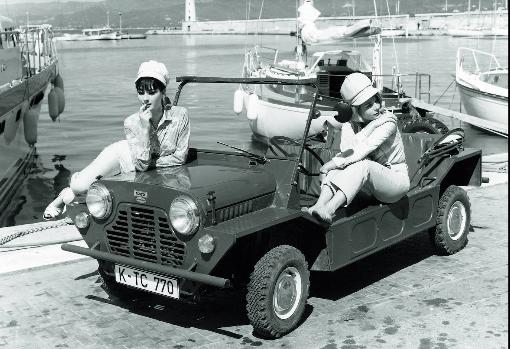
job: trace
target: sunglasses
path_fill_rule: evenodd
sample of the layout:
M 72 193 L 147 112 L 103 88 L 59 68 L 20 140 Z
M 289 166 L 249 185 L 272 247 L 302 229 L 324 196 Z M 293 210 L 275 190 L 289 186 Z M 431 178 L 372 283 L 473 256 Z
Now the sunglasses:
M 146 91 L 149 95 L 153 95 L 156 94 L 159 90 L 153 80 L 141 80 L 137 83 L 136 87 L 138 95 L 144 95 Z

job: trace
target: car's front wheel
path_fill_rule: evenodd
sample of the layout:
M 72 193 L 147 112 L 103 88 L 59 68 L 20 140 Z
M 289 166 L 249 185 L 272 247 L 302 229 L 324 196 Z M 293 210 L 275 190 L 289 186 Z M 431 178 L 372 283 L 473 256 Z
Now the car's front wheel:
M 309 274 L 308 265 L 302 253 L 294 247 L 286 245 L 280 245 L 267 252 L 256 264 L 250 276 L 247 292 L 247 314 L 256 334 L 269 338 L 277 338 L 293 330 L 299 323 L 304 312 L 309 290 Z
M 438 210 L 435 229 L 431 229 L 431 239 L 438 253 L 444 255 L 450 255 L 459 251 L 465 247 L 468 241 L 468 237 L 471 215 L 469 198 L 465 190 L 457 186 L 451 185 L 445 191 L 442 195 L 439 201 Z

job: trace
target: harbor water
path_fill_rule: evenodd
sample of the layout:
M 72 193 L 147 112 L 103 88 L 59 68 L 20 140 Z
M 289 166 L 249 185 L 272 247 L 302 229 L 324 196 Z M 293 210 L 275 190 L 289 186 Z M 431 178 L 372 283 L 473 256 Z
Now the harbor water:
M 95 41 L 59 42 L 60 72 L 64 80 L 66 101 L 65 111 L 55 123 L 50 120 L 46 99 L 41 110 L 37 148 L 38 157 L 36 165 L 14 199 L 10 215 L 4 225 L 26 224 L 41 221 L 44 208 L 69 182 L 70 175 L 86 166 L 105 146 L 123 138 L 123 119 L 138 109 L 139 104 L 134 86 L 134 80 L 139 64 L 143 61 L 154 59 L 165 63 L 172 77 L 183 75 L 200 75 L 237 77 L 241 76 L 245 50 L 256 44 L 278 48 L 280 57 L 292 56 L 296 38 L 288 36 L 198 35 L 153 35 L 143 40 Z M 431 88 L 430 103 L 435 103 L 439 106 L 459 111 L 460 103 L 454 82 L 456 52 L 458 47 L 469 47 L 495 53 L 503 66 L 508 66 L 508 39 L 496 39 L 453 38 L 441 36 L 431 37 L 385 39 L 383 45 L 384 73 L 390 73 L 394 67 L 402 73 L 426 73 L 431 75 Z M 192 146 L 199 146 L 203 142 L 220 140 L 239 144 L 251 136 L 248 131 L 234 132 L 221 136 L 223 130 L 215 128 L 215 123 L 209 121 L 215 111 L 212 105 L 209 115 L 196 115 L 190 110 Z M 466 131 L 467 139 L 466 146 L 482 148 L 484 155 L 507 152 L 508 143 L 506 138 L 489 134 L 456 120 L 443 120 L 450 128 L 463 127 Z M 338 49 L 358 49 L 367 60 L 372 58 L 372 42 L 367 39 L 358 39 L 339 46 L 334 45 L 309 47 L 309 54 L 315 51 Z M 209 124 L 210 133 L 193 134 L 193 124 L 202 122 Z M 243 117 L 237 117 L 231 112 L 232 128 L 247 122 Z M 173 78 L 167 94 L 172 98 L 176 85 Z M 409 95 L 414 95 L 414 85 L 405 88 Z M 219 97 L 233 99 L 232 94 Z M 210 94 L 216 94 L 215 88 L 211 88 Z M 198 99 L 196 103 L 207 103 Z

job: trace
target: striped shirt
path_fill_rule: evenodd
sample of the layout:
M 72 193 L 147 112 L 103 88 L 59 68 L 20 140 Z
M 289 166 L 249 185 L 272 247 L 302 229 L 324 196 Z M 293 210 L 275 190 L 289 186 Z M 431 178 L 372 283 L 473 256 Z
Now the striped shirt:
M 124 120 L 124 130 L 135 168 L 139 171 L 145 171 L 157 167 L 164 167 L 181 165 L 185 162 L 189 146 L 190 128 L 189 119 L 185 108 L 177 106 L 173 106 L 170 110 L 166 110 L 161 119 L 157 127 L 150 125 L 149 138 L 145 143 L 143 135 L 143 131 L 140 121 L 138 112 L 131 115 Z

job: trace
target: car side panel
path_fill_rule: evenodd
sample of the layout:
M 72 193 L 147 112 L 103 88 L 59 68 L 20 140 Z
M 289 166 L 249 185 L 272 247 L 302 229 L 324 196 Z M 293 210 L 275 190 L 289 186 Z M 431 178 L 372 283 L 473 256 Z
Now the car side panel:
M 343 218 L 334 223 L 329 229 L 326 237 L 328 253 L 331 262 L 329 270 L 335 270 L 382 249 L 392 245 L 426 229 L 433 227 L 435 223 L 439 191 L 439 187 L 430 187 L 413 193 L 413 195 L 407 196 L 395 203 L 387 205 L 373 205 L 351 216 Z

